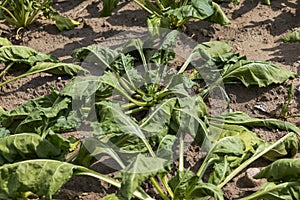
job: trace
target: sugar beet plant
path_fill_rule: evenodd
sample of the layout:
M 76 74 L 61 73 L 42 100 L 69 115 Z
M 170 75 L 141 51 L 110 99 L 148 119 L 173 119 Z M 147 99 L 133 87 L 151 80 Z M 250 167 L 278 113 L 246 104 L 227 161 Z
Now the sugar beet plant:
M 49 54 L 49 55 L 39 52 L 38 52 L 31 48 L 25 46 L 13 45 L 5 38 L 0 38 L 0 61 L 4 66 L 0 73 L 0 88 L 18 79 L 34 74 L 42 72 L 57 74 L 76 75 L 80 71 L 85 71 L 82 67 L 77 65 L 68 63 L 64 63 L 55 57 Z M 23 71 L 25 72 L 15 77 L 11 78 L 7 80 L 5 75 L 14 69 L 16 71 Z
M 42 15 L 47 18 L 54 21 L 57 28 L 61 31 L 65 29 L 71 29 L 80 23 L 66 17 L 62 16 L 56 11 L 52 7 L 52 0 L 0 0 L 0 16 L 6 20 L 10 24 L 20 29 L 26 27 L 31 24 L 35 21 Z
M 176 29 L 184 25 L 187 21 L 191 19 L 195 19 L 204 20 L 225 25 L 230 24 L 230 22 L 218 4 L 210 0 L 180 0 L 176 1 L 162 0 L 155 0 L 155 3 L 148 0 L 131 0 L 134 2 L 151 15 L 147 19 L 147 24 L 151 32 L 155 34 L 159 34 L 160 28 Z M 119 0 L 103 0 L 103 9 L 101 12 L 101 16 L 107 16 L 111 15 L 112 11 L 116 7 Z
M 296 171 L 289 170 L 290 177 L 273 174 L 287 165 L 292 168 L 298 166 L 297 160 L 285 160 L 280 158 L 292 158 L 298 151 L 298 142 L 296 134 L 300 134 L 300 129 L 290 123 L 274 119 L 255 119 L 241 112 L 226 112 L 216 115 L 210 115 L 206 100 L 210 92 L 221 86 L 221 78 L 225 84 L 239 81 L 246 86 L 256 85 L 267 86 L 273 83 L 280 83 L 295 75 L 268 62 L 250 61 L 236 53 L 232 53 L 229 44 L 224 42 L 208 42 L 196 46 L 189 57 L 179 68 L 172 68 L 167 64 L 176 57 L 174 51 L 177 32 L 169 32 L 157 49 L 150 49 L 145 40 L 133 39 L 124 46 L 117 49 L 104 48 L 99 46 L 89 46 L 74 51 L 73 58 L 77 61 L 83 61 L 96 69 L 103 68 L 104 74 L 75 77 L 61 92 L 53 90 L 51 94 L 34 99 L 10 111 L 0 110 L 1 135 L 0 168 L 0 197 L 4 199 L 26 197 L 35 194 L 50 199 L 73 175 L 85 175 L 97 178 L 119 188 L 119 192 L 105 197 L 102 199 L 130 199 L 134 197 L 141 199 L 188 199 L 213 198 L 219 200 L 224 199 L 221 188 L 240 172 L 261 156 L 271 161 L 280 160 L 257 175 L 258 178 L 267 177 L 269 182 L 259 191 L 247 199 L 271 199 L 275 194 L 280 198 L 293 197 L 292 191 L 299 190 L 299 179 Z M 184 150 L 189 146 L 185 139 L 190 135 L 194 142 L 208 151 L 204 160 L 198 169 L 192 171 L 184 164 L 185 158 Z M 254 126 L 280 129 L 290 132 L 276 142 L 265 142 L 249 129 Z M 94 171 L 88 168 L 106 156 L 115 161 L 115 166 L 109 166 L 117 170 L 113 177 Z M 90 136 L 77 141 L 72 138 L 64 138 L 59 134 L 78 129 L 83 122 L 83 127 L 90 126 L 93 130 Z M 147 181 L 155 190 L 158 196 L 152 197 L 146 193 L 143 183 Z M 203 87 L 200 83 L 208 78 L 216 80 L 214 84 Z M 71 157 L 66 156 L 73 149 L 80 141 L 80 150 Z M 195 70 L 189 77 L 186 73 L 187 69 Z M 216 73 L 204 73 L 213 69 Z M 192 92 L 197 87 L 201 92 Z M 201 58 L 202 62 L 197 62 L 196 58 Z M 221 76 L 214 76 L 217 72 Z M 285 183 L 279 181 L 283 178 Z

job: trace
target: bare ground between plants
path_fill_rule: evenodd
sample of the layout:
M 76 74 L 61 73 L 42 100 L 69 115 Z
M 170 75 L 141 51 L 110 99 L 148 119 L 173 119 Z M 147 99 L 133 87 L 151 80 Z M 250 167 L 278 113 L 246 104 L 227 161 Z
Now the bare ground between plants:
M 246 55 L 250 59 L 271 61 L 300 75 L 300 43 L 288 44 L 282 43 L 281 37 L 300 26 L 300 2 L 295 0 L 287 1 L 273 1 L 271 6 L 263 5 L 257 0 L 241 1 L 240 6 L 224 2 L 221 6 L 233 23 L 224 27 L 214 24 L 199 22 L 188 24 L 184 29 L 186 34 L 198 42 L 217 40 L 229 40 L 234 50 Z M 146 26 L 145 21 L 147 13 L 141 10 L 135 5 L 122 0 L 112 17 L 98 18 L 101 2 L 97 0 L 77 1 L 56 0 L 53 6 L 63 14 L 81 22 L 81 26 L 69 31 L 59 32 L 53 24 L 42 20 L 21 31 L 17 38 L 16 31 L 1 21 L 0 28 L 1 36 L 7 37 L 15 44 L 26 45 L 44 53 L 50 53 L 67 62 L 71 62 L 70 55 L 74 49 L 102 42 L 110 37 L 128 30 L 136 30 Z M 281 85 L 274 85 L 267 88 L 260 88 L 254 87 L 246 88 L 241 85 L 225 86 L 231 99 L 230 108 L 235 111 L 242 111 L 254 117 L 271 118 L 279 118 L 283 102 L 287 95 L 288 88 L 291 83 L 295 85 L 294 96 L 288 111 L 288 121 L 300 126 L 300 77 L 295 78 Z M 11 109 L 33 98 L 49 93 L 52 86 L 61 90 L 69 78 L 45 74 L 40 74 L 19 80 L 2 88 L 0 92 L 0 106 L 5 109 Z M 77 177 L 70 180 L 62 189 L 56 199 L 100 199 L 106 194 L 115 192 L 115 188 L 94 179 L 83 177 Z M 242 180 L 246 172 L 244 172 L 224 187 L 224 191 L 226 199 L 234 199 L 250 193 L 257 189 L 252 185 L 248 185 Z M 185 152 L 188 156 L 187 161 L 194 166 L 201 161 L 200 148 L 192 146 Z M 264 140 L 276 140 L 284 134 L 274 130 L 254 129 Z M 260 167 L 266 165 L 266 161 L 261 160 L 250 167 Z M 104 166 L 95 166 L 100 169 L 109 172 Z

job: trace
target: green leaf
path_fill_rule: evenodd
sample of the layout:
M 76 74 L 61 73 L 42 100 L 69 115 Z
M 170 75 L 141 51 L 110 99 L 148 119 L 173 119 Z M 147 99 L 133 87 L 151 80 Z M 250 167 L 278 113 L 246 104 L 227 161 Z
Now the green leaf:
M 174 200 L 189 199 L 200 199 L 206 197 L 214 197 L 214 199 L 219 200 L 223 200 L 223 194 L 221 189 L 214 185 L 209 183 L 206 183 L 202 182 L 198 176 L 192 175 L 190 171 L 182 171 L 184 172 L 179 172 L 174 176 L 172 178 L 169 182 L 169 184 L 174 194 Z
M 265 168 L 253 177 L 256 178 L 265 178 L 269 181 L 276 182 L 284 182 L 295 181 L 299 182 L 300 180 L 300 173 L 299 169 L 300 165 L 300 159 L 280 159 L 276 161 L 275 161 L 270 165 Z
M 299 174 L 300 159 L 279 159 L 268 166 L 253 177 L 257 179 L 265 178 L 269 181 L 259 190 L 248 197 L 242 198 L 243 200 L 262 199 L 271 200 L 275 199 L 282 200 L 288 199 L 289 200 L 295 200 L 300 198 L 299 193 L 300 195 L 300 172 Z
M 167 163 L 171 166 L 173 163 L 173 153 L 174 155 L 173 144 L 174 146 L 176 139 L 177 141 L 177 137 L 169 134 L 162 138 L 158 146 L 156 156 L 165 159 Z
M 72 102 L 70 98 L 66 97 L 62 97 L 58 95 L 54 90 L 52 94 L 43 96 L 29 101 L 10 111 L 8 111 L 0 115 L 0 122 L 1 126 L 6 128 L 12 132 L 10 133 L 37 133 L 45 136 L 47 132 L 46 130 L 50 128 L 54 131 L 59 132 L 69 131 L 76 128 L 80 122 L 80 120 L 72 109 Z
M 275 142 L 274 143 L 260 142 L 261 143 L 257 146 L 255 151 L 253 155 L 246 157 L 247 159 L 241 163 L 227 175 L 223 182 L 217 186 L 221 188 L 233 178 L 245 168 L 253 162 L 270 151 L 271 150 L 275 148 L 282 143 L 283 143 L 290 138 L 292 138 L 294 139 L 295 134 L 293 133 L 289 133 L 283 137 Z
M 99 80 L 99 76 L 84 76 L 82 77 L 77 77 L 72 79 L 63 89 L 60 93 L 61 95 L 65 95 L 73 98 L 73 100 L 83 100 L 85 96 L 86 97 L 89 98 L 95 95 L 99 97 L 105 98 L 111 96 L 112 94 L 112 88 L 106 84 L 102 84 Z
M 192 18 L 196 19 L 200 19 L 202 20 L 210 16 L 214 13 L 214 10 L 212 6 L 212 1 L 208 0 L 191 0 L 191 3 L 187 5 L 173 10 L 171 8 L 170 10 L 166 12 L 166 14 L 176 18 L 180 21 L 186 20 Z
M 166 162 L 166 160 L 160 158 L 154 157 L 147 157 L 142 154 L 138 154 L 135 160 L 122 171 L 122 175 L 121 192 L 122 199 L 130 199 L 133 193 L 137 188 L 139 186 L 147 179 L 157 174 L 157 173 L 161 173 L 165 171 L 164 169 Z
M 169 129 L 168 124 L 170 123 L 171 117 L 172 112 L 176 102 L 177 102 L 176 98 L 170 98 L 172 99 L 167 99 L 156 106 L 151 107 L 149 111 L 148 116 L 141 121 L 140 124 L 141 129 L 146 133 L 147 133 L 148 137 L 152 137 L 154 136 L 159 138 L 159 140 L 158 141 L 168 133 Z
M 237 62 L 237 63 L 225 66 L 222 73 L 222 77 L 225 84 L 233 80 L 239 80 L 247 87 L 251 85 L 257 85 L 260 87 L 265 87 L 271 84 L 279 84 L 285 81 L 290 78 L 294 78 L 295 74 L 294 73 L 279 67 L 269 62 L 255 61 L 251 61 L 241 60 Z
M 23 193 L 27 192 L 31 192 L 35 193 L 40 196 L 45 195 L 47 199 L 52 199 L 52 195 L 53 195 L 70 179 L 77 167 L 77 166 L 71 164 L 58 161 L 41 159 L 39 160 L 29 160 L 15 163 L 11 164 L 7 164 L 0 167 L 0 198 L 5 199 L 11 199 L 9 198 L 17 199 Z
M 230 124 L 242 125 L 252 127 L 254 126 L 259 127 L 267 127 L 271 129 L 276 128 L 287 131 L 292 131 L 298 134 L 300 134 L 300 130 L 298 127 L 291 123 L 275 119 L 265 119 L 253 118 L 242 112 L 233 112 L 229 113 L 224 113 L 217 117 L 212 118 L 213 120 L 217 120 L 225 123 Z
M 0 139 L 0 165 L 7 163 L 11 163 L 19 161 L 24 160 L 39 158 L 51 158 L 55 159 L 62 155 L 62 150 L 54 146 L 50 142 L 36 134 L 26 133 L 21 134 L 13 135 L 5 137 Z
M 231 52 L 232 49 L 229 43 L 230 42 L 220 41 L 212 41 L 210 42 L 204 42 L 200 44 L 197 45 L 193 50 L 192 54 L 197 54 L 201 55 L 203 50 L 209 57 L 218 62 L 220 62 L 221 59 L 223 55 L 227 55 L 226 54 Z
M 38 63 L 30 68 L 28 71 L 16 77 L 10 79 L 4 82 L 0 83 L 0 87 L 1 87 L 9 83 L 21 78 L 34 74 L 42 72 L 47 72 L 49 73 L 61 75 L 62 74 L 67 74 L 73 76 L 80 72 L 86 73 L 88 72 L 81 67 L 77 65 L 64 63 L 63 63 L 43 62 L 42 63 Z
M 196 143 L 200 145 L 202 144 L 202 143 L 208 135 L 208 130 L 206 126 L 206 125 L 201 118 L 205 115 L 207 114 L 206 106 L 203 101 L 203 100 L 200 96 L 194 97 L 189 96 L 182 98 L 178 98 L 178 104 L 174 110 L 173 114 L 173 124 L 172 128 L 175 132 L 179 132 L 182 131 L 189 134 L 194 138 Z
M 296 29 L 296 30 L 283 37 L 283 42 L 300 42 L 300 29 Z
M 144 145 L 152 156 L 154 156 L 154 152 L 153 152 L 152 148 L 148 142 L 146 135 L 143 132 L 137 123 L 132 120 L 129 116 L 125 115 L 121 108 L 118 104 L 109 102 L 100 102 L 99 105 L 101 105 L 109 109 L 112 113 L 113 120 L 117 123 L 119 128 L 122 132 L 127 133 L 132 136 L 134 136 L 140 139 L 144 144 Z
M 0 47 L 6 46 L 10 46 L 13 44 L 6 38 L 0 37 Z
M 59 30 L 60 31 L 66 30 L 70 30 L 72 29 L 76 26 L 80 24 L 80 23 L 74 20 L 67 17 L 65 17 L 57 14 L 53 16 L 52 15 L 52 19 L 55 21 L 55 25 Z
M 241 199 L 239 200 L 256 200 L 260 199 L 269 200 L 296 200 L 300 198 L 300 182 L 286 182 L 277 184 L 272 182 L 264 184 L 262 188 L 256 192 L 251 195 Z
M 213 10 L 214 8 L 214 13 L 212 15 L 205 19 L 207 21 L 214 22 L 222 25 L 226 25 L 231 24 L 231 21 L 227 18 L 226 14 L 225 14 L 217 3 L 213 2 L 212 1 Z
M 298 150 L 298 139 L 296 135 L 295 134 L 290 137 L 289 137 L 281 143 L 265 154 L 264 155 L 263 157 L 268 159 L 269 160 L 273 161 L 281 158 L 288 157 L 293 157 L 297 154 Z M 272 144 L 273 144 L 273 142 L 269 143 Z
M 154 50 L 150 50 L 146 52 L 147 62 L 150 63 L 154 63 L 159 66 L 167 64 L 168 62 L 169 61 L 175 58 L 174 48 L 176 47 L 177 35 L 178 37 L 179 33 L 178 31 L 169 31 L 171 32 L 167 32 L 165 36 L 161 39 L 163 41 L 162 42 L 159 47 L 155 47 L 155 49 Z
M 111 67 L 111 64 L 121 55 L 118 51 L 108 48 L 95 45 L 91 45 L 86 47 L 80 48 L 73 51 L 72 56 L 75 62 L 76 61 L 82 61 L 93 64 L 93 65 L 96 64 L 99 68 L 98 70 L 102 69 L 103 70 L 110 69 L 114 71 Z
M 174 200 L 186 199 L 186 193 L 188 193 L 189 186 L 190 188 L 191 186 L 189 185 L 195 184 L 198 180 L 199 178 L 195 176 L 188 170 L 184 171 L 181 172 L 179 170 L 176 175 L 172 177 L 168 183 L 174 194 Z
M 195 199 L 205 197 L 212 197 L 216 200 L 224 200 L 223 193 L 221 189 L 215 185 L 208 183 L 201 183 L 197 185 L 193 189 L 188 195 L 186 199 Z
M 73 76 L 79 73 L 80 72 L 88 73 L 88 72 L 78 65 L 66 63 L 58 63 L 42 62 L 44 63 L 39 63 L 31 68 L 27 73 L 30 74 L 44 71 L 50 73 L 59 75 L 63 74 L 67 74 Z
M 1 127 L 0 130 L 0 138 L 2 138 L 10 136 L 10 131 L 8 129 L 4 128 Z
M 120 200 L 118 196 L 115 194 L 108 194 L 110 195 L 106 195 L 106 196 L 101 199 L 103 200 Z
M 122 169 L 125 168 L 124 162 L 122 160 L 117 153 L 117 152 L 114 148 L 113 149 L 114 145 L 109 143 L 104 143 L 100 141 L 95 138 L 87 138 L 82 141 L 82 142 L 78 155 L 73 163 L 82 165 L 88 167 L 95 162 L 100 160 L 104 155 L 108 155 L 118 163 Z
M 38 62 L 59 62 L 59 60 L 51 55 L 48 55 L 38 52 L 31 48 L 24 46 L 10 45 L 12 46 L 2 46 L 0 49 L 0 62 L 7 63 L 23 63 L 32 66 Z
M 117 3 L 120 1 L 118 0 L 103 0 L 103 8 L 101 12 L 100 13 L 100 17 L 106 17 L 111 15 L 114 8 L 115 9 L 117 5 Z

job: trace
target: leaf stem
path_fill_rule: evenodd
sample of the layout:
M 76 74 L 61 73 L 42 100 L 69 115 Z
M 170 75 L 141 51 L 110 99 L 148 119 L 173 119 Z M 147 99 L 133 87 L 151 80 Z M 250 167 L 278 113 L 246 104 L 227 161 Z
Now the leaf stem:
M 161 188 L 157 181 L 156 181 L 154 177 L 151 177 L 150 180 L 153 185 L 162 198 L 164 200 L 170 200 L 165 194 L 163 190 Z
M 233 178 L 239 173 L 246 167 L 257 159 L 262 156 L 275 147 L 281 143 L 287 138 L 294 134 L 295 133 L 290 133 L 286 135 L 262 151 L 256 154 L 255 154 L 250 158 L 243 163 L 237 168 L 230 173 L 222 183 L 217 186 L 220 188 L 222 188 L 224 186 Z
M 285 188 L 293 187 L 294 186 L 298 186 L 298 187 L 300 186 L 300 182 L 285 182 L 269 188 L 266 190 L 258 191 L 249 196 L 239 199 L 241 200 L 245 200 L 260 199 L 262 198 L 259 198 L 259 197 L 265 194 L 267 194 L 273 191 L 279 190 Z
M 0 78 L 2 78 L 7 72 L 11 67 L 12 65 L 13 67 L 14 62 L 10 63 L 7 67 L 6 65 L 5 69 L 3 69 L 3 70 L 0 74 Z
M 166 174 L 165 174 L 161 176 L 161 180 L 164 186 L 169 194 L 172 200 L 174 198 L 174 194 L 168 183 L 169 180 L 168 179 Z
M 80 170 L 80 172 L 76 172 L 73 174 L 78 175 L 85 175 L 93 177 L 99 179 L 108 183 L 118 188 L 121 188 L 121 183 L 118 182 L 112 178 L 108 177 L 104 175 L 88 169 L 87 168 L 79 167 L 81 168 L 76 168 Z M 133 194 L 136 198 L 143 200 L 155 200 L 152 198 L 148 195 L 140 192 L 136 190 Z
M 179 145 L 179 170 L 178 168 L 179 172 L 183 172 L 184 170 L 184 135 L 183 131 L 180 132 Z

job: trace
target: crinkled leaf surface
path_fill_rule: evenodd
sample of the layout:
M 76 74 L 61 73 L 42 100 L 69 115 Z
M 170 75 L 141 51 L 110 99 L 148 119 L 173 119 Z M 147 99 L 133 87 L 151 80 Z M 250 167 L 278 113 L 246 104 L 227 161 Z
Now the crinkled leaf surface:
M 108 48 L 95 45 L 91 45 L 86 47 L 80 48 L 73 51 L 72 56 L 75 61 L 83 61 L 87 63 L 96 64 L 100 67 L 98 68 L 104 70 L 108 68 L 109 69 L 111 68 L 111 64 L 121 55 L 118 51 Z
M 47 55 L 36 51 L 33 49 L 29 47 L 23 46 L 12 45 L 10 46 L 2 46 L 0 49 L 0 62 L 7 63 L 12 63 L 10 62 L 19 63 L 23 63 L 32 66 L 38 62 L 59 62 L 59 60 L 51 55 Z
M 300 182 L 286 182 L 277 184 L 273 182 L 268 183 L 264 184 L 262 188 L 256 192 L 251 195 L 241 199 L 239 200 L 256 200 L 260 199 L 269 200 L 298 200 L 300 197 Z
M 54 22 L 55 20 L 55 25 L 59 30 L 60 31 L 66 30 L 70 30 L 74 28 L 76 26 L 80 24 L 80 23 L 74 20 L 64 16 L 58 15 L 54 15 L 53 17 L 52 15 Z
M 219 120 L 224 123 L 231 124 L 242 125 L 252 127 L 254 126 L 261 127 L 276 128 L 287 131 L 292 131 L 298 134 L 300 134 L 300 129 L 296 126 L 291 123 L 275 119 L 265 119 L 253 118 L 242 112 L 233 112 L 229 113 L 224 113 L 217 117 L 212 118 L 215 120 Z
M 280 159 L 276 161 L 275 161 L 270 165 L 265 168 L 253 177 L 256 178 L 265 178 L 269 181 L 275 182 L 279 182 L 300 181 L 300 173 L 299 169 L 300 165 L 300 159 Z
M 222 76 L 224 83 L 229 82 L 233 80 L 239 80 L 247 87 L 251 85 L 257 85 L 260 87 L 265 87 L 271 84 L 278 84 L 283 82 L 290 78 L 294 78 L 295 74 L 292 72 L 279 67 L 269 62 L 257 61 L 253 61 L 241 60 L 236 63 L 230 65 L 226 65 L 222 73 Z
M 74 170 L 78 169 L 83 168 L 78 166 L 63 162 L 53 160 L 39 159 L 37 160 L 29 160 L 15 163 L 11 164 L 6 164 L 0 167 L 0 198 L 5 199 L 13 198 L 14 199 L 18 198 L 21 193 L 24 193 L 29 191 L 35 193 L 40 196 L 45 195 L 47 199 L 52 199 L 52 195 L 53 195 L 71 178 L 74 173 Z
M 81 147 L 74 163 L 82 165 L 88 167 L 96 161 L 101 159 L 102 156 L 107 155 L 109 156 L 117 162 L 121 168 L 125 168 L 123 161 L 119 156 L 117 151 L 113 148 L 116 146 L 111 143 L 104 143 L 96 139 L 91 137 L 92 138 L 87 138 L 82 141 Z
M 23 134 L 18 134 L 5 137 L 0 139 L 0 165 L 7 163 L 11 163 L 24 160 L 39 158 L 51 158 L 55 159 L 64 154 L 63 153 L 62 150 L 58 148 L 45 139 L 36 134 L 28 133 L 21 133 Z
M 166 162 L 166 160 L 156 157 L 146 157 L 146 156 L 142 154 L 138 154 L 135 160 L 122 171 L 122 175 L 121 192 L 122 199 L 130 199 L 132 195 L 132 194 L 136 189 L 139 186 L 147 179 L 152 176 L 156 175 L 157 173 L 161 173 L 165 171 L 164 169 Z

